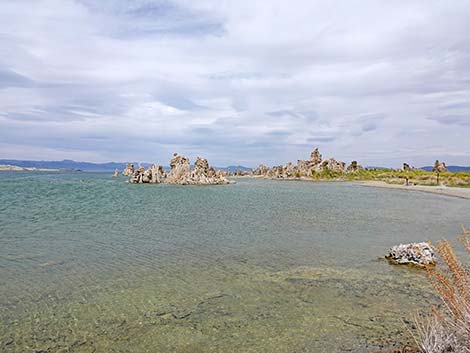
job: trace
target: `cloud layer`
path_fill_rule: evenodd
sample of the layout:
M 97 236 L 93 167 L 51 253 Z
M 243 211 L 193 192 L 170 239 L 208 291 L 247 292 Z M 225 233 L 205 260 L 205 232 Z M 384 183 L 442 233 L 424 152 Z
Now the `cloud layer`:
M 132 160 L 167 162 L 174 150 L 189 156 L 204 155 L 215 165 L 242 164 L 253 166 L 260 162 L 275 164 L 306 157 L 315 145 L 325 154 L 346 160 L 358 159 L 365 165 L 398 165 L 405 160 L 416 165 L 430 164 L 437 158 L 452 164 L 470 164 L 470 4 L 466 0 L 447 1 L 282 1 L 256 2 L 245 0 L 232 1 L 88 0 L 3 0 L 0 6 L 0 157 L 28 159 L 71 159 L 97 161 Z

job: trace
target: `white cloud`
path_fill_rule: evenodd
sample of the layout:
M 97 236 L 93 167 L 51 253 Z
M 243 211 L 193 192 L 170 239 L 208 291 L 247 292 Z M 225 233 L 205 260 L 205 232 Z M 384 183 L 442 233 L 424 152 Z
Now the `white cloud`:
M 0 156 L 7 158 L 39 158 L 37 151 L 44 152 L 40 159 L 80 156 L 93 160 L 168 160 L 173 150 L 193 156 L 206 154 L 217 165 L 241 162 L 252 165 L 262 162 L 275 164 L 306 157 L 315 144 L 327 155 L 345 159 L 357 159 L 366 164 L 400 164 L 403 160 L 419 166 L 441 158 L 452 164 L 470 164 L 470 127 L 468 123 L 470 92 L 470 39 L 467 28 L 470 20 L 470 5 L 464 0 L 450 2 L 408 1 L 381 2 L 371 1 L 272 1 L 268 2 L 203 0 L 199 1 L 111 0 L 97 2 L 86 0 L 3 0 L 0 7 Z

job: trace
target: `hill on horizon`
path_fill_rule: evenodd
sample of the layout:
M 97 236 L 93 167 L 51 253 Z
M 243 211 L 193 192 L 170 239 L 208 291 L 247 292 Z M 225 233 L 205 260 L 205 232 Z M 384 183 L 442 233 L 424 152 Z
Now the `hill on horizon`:
M 0 165 L 12 165 L 20 167 L 29 168 L 63 169 L 87 171 L 113 171 L 117 168 L 121 172 L 125 167 L 127 162 L 109 162 L 103 163 L 81 162 L 72 160 L 52 161 L 17 160 L 13 159 L 0 159 Z M 236 166 L 231 165 L 226 167 L 216 167 L 217 169 L 233 171 L 238 170 L 248 171 L 253 169 L 247 167 L 238 165 Z M 152 163 L 140 163 L 144 168 L 148 168 Z M 131 161 L 136 167 L 139 163 Z M 169 169 L 169 166 L 164 166 L 164 169 Z
M 468 166 L 456 166 L 450 165 L 452 166 L 447 166 L 448 171 L 453 172 L 468 172 L 470 171 L 470 167 Z M 420 168 L 418 169 L 420 169 L 428 171 L 432 171 L 433 170 L 433 166 L 425 166 Z
M 11 159 L 0 159 L 0 165 L 11 165 L 28 168 L 66 169 L 88 171 L 113 171 L 117 169 L 121 171 L 125 168 L 127 162 L 111 162 L 99 163 L 76 161 L 72 160 L 52 161 L 21 160 Z M 225 167 L 215 167 L 218 169 L 233 172 L 236 170 L 249 171 L 253 170 L 253 168 L 240 165 L 230 165 Z M 447 166 L 448 170 L 452 172 L 470 172 L 470 166 L 460 166 L 450 165 L 452 166 Z M 433 167 L 431 166 L 424 166 L 417 169 L 432 171 Z M 389 169 L 391 168 L 384 167 L 368 166 L 369 169 L 375 168 L 376 169 Z M 152 163 L 139 163 L 145 168 L 149 167 Z M 136 166 L 139 164 L 138 162 L 130 161 Z M 164 169 L 169 169 L 169 166 L 164 166 Z

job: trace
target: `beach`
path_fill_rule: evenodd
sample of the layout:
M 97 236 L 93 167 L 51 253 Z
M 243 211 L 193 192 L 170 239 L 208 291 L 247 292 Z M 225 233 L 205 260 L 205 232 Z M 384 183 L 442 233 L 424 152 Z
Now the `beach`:
M 358 184 L 363 186 L 372 187 L 394 189 L 406 190 L 411 191 L 417 191 L 436 194 L 454 197 L 465 199 L 470 199 L 470 188 L 449 187 L 443 186 L 436 186 L 414 185 L 408 185 L 391 184 L 381 181 L 359 181 Z

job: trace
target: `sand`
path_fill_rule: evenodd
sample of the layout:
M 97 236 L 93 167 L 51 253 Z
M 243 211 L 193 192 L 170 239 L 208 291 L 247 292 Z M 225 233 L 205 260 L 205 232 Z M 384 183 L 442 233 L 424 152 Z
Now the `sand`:
M 389 184 L 385 182 L 381 181 L 359 181 L 358 183 L 361 185 L 371 187 L 375 187 L 404 190 L 425 192 L 443 195 L 461 198 L 466 199 L 470 199 L 470 188 L 449 187 L 443 186 L 434 186 L 412 185 L 407 185 Z

